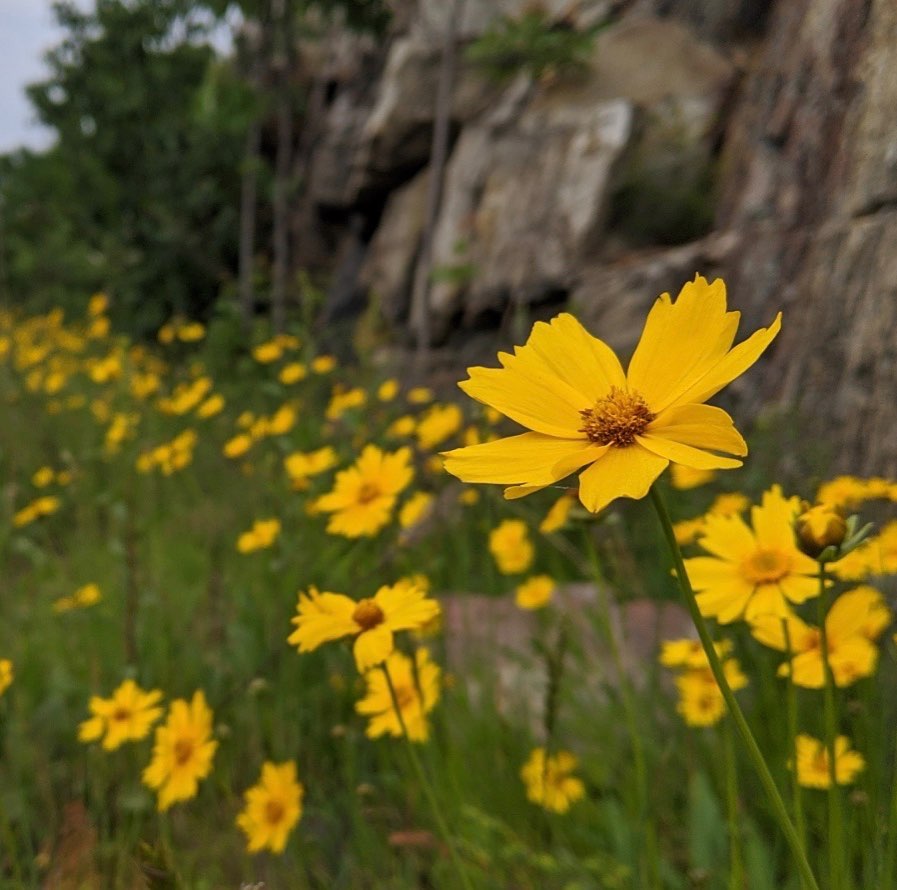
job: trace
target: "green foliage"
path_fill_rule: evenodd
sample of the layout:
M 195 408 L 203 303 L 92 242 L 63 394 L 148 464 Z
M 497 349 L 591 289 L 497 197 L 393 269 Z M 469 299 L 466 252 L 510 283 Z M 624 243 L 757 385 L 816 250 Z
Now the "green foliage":
M 574 73 L 585 65 L 592 48 L 597 28 L 578 30 L 566 23 L 554 21 L 543 8 L 536 6 L 527 10 L 518 18 L 502 17 L 467 49 L 467 59 L 482 67 L 493 79 L 502 80 L 510 78 L 522 71 L 536 78 Z
M 29 300 L 36 306 L 67 305 L 68 294 L 103 289 L 112 295 L 117 315 L 137 332 L 155 327 L 174 309 L 194 315 L 202 314 L 217 295 L 221 283 L 233 274 L 235 264 L 239 176 L 244 130 L 252 102 L 246 88 L 200 39 L 203 31 L 188 5 L 170 0 L 100 0 L 94 12 L 83 13 L 70 3 L 55 4 L 57 19 L 66 30 L 64 41 L 47 55 L 51 77 L 27 89 L 40 120 L 55 132 L 55 144 L 43 153 L 21 151 L 0 159 L 0 200 L 2 204 L 6 276 L 0 287 L 13 302 Z

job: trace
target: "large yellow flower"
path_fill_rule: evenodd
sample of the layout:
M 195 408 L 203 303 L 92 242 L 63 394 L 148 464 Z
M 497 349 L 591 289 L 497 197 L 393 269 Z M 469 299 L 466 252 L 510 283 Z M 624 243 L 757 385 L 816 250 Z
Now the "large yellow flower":
M 459 384 L 470 396 L 496 409 L 530 430 L 524 434 L 446 452 L 446 470 L 466 482 L 506 484 L 505 497 L 519 497 L 552 484 L 585 465 L 579 480 L 579 497 L 586 508 L 595 513 L 617 497 L 641 498 L 670 462 L 701 470 L 740 467 L 741 461 L 721 455 L 745 456 L 747 447 L 726 411 L 702 404 L 754 364 L 780 329 L 780 318 L 732 348 L 740 313 L 727 311 L 725 284 L 719 279 L 710 284 L 700 276 L 683 287 L 675 303 L 666 293 L 656 301 L 625 375 L 616 354 L 604 343 L 590 335 L 572 315 L 561 314 L 548 323 L 536 323 L 526 344 L 511 354 L 499 353 L 500 369 L 470 368 L 470 379 Z
M 373 597 L 356 601 L 341 593 L 320 592 L 312 586 L 307 594 L 299 594 L 298 613 L 291 621 L 297 626 L 287 641 L 297 646 L 300 652 L 312 651 L 324 643 L 348 636 L 355 636 L 354 654 L 358 670 L 363 672 L 385 660 L 393 650 L 393 635 L 395 631 L 420 629 L 438 615 L 440 610 L 438 602 L 427 598 L 425 589 L 409 581 L 399 581 L 394 585 L 381 587 Z
M 406 446 L 393 453 L 385 453 L 372 444 L 364 448 L 355 465 L 337 473 L 333 490 L 314 501 L 317 510 L 332 513 L 327 529 L 329 533 L 354 538 L 374 535 L 389 522 L 399 493 L 409 485 L 413 477 L 413 469 L 410 464 L 411 452 Z
M 282 853 L 286 845 L 289 833 L 301 817 L 304 788 L 297 780 L 295 763 L 287 762 L 279 765 L 272 762 L 264 762 L 260 782 L 244 793 L 245 809 L 237 816 L 236 823 L 248 837 L 248 852 L 253 853 L 267 848 L 276 853 Z
M 761 505 L 752 507 L 752 529 L 737 515 L 725 516 L 708 514 L 700 546 L 713 555 L 686 559 L 685 565 L 692 584 L 697 591 L 697 602 L 703 614 L 726 624 L 741 618 L 751 622 L 765 613 L 784 618 L 789 612 L 788 603 L 801 603 L 818 594 L 817 563 L 797 549 L 792 523 L 800 508 L 798 498 L 785 499 L 778 485 L 763 494 Z
M 211 772 L 213 759 L 218 743 L 211 738 L 213 715 L 206 702 L 203 692 L 198 689 L 189 703 L 181 698 L 172 702 L 166 723 L 156 729 L 152 760 L 143 772 L 142 779 L 145 784 L 158 792 L 158 810 L 166 810 L 175 802 L 189 799 L 197 794 L 199 780 L 204 778 Z
M 357 702 L 355 708 L 358 713 L 370 718 L 365 734 L 370 738 L 377 738 L 385 734 L 401 738 L 403 722 L 410 741 L 423 742 L 428 738 L 429 728 L 427 716 L 439 700 L 441 668 L 430 660 L 428 650 L 422 647 L 416 650 L 414 663 L 401 652 L 393 652 L 385 662 L 392 683 L 401 718 L 400 722 L 385 673 L 379 670 L 371 670 L 364 674 L 367 688 L 365 697 Z
M 92 695 L 88 707 L 92 716 L 80 724 L 78 736 L 81 742 L 91 742 L 103 738 L 102 747 L 109 751 L 116 749 L 125 742 L 144 738 L 149 732 L 153 724 L 162 714 L 162 708 L 157 705 L 163 696 L 160 690 L 144 691 L 131 679 L 126 679 L 113 693 L 109 700 Z

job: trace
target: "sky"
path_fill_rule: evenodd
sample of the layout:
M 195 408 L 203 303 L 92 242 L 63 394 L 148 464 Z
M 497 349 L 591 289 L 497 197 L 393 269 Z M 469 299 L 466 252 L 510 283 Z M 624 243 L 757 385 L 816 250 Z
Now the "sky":
M 24 92 L 25 85 L 45 78 L 47 70 L 42 60 L 44 52 L 60 41 L 61 31 L 55 26 L 50 0 L 0 0 L 0 154 L 24 145 L 34 148 L 44 148 L 50 141 L 50 134 L 36 123 Z M 89 4 L 83 0 L 78 5 L 84 7 Z

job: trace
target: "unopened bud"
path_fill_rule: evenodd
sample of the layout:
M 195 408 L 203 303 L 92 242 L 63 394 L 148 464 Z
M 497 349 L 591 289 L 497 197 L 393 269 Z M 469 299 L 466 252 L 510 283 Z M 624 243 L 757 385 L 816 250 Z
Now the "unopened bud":
M 835 507 L 827 504 L 812 506 L 804 503 L 804 510 L 795 519 L 795 527 L 799 548 L 805 553 L 815 559 L 819 558 L 828 548 L 834 548 L 836 552 L 844 542 L 848 531 L 847 521 Z

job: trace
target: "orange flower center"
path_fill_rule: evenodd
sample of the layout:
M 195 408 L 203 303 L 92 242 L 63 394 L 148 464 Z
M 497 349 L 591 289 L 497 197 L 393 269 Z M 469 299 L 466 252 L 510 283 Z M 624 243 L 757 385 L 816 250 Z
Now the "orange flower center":
M 118 707 L 111 713 L 111 722 L 123 722 L 131 718 L 131 710 L 124 707 Z
M 395 689 L 396 699 L 400 710 L 404 711 L 410 707 L 415 701 L 417 696 L 415 689 L 409 686 L 400 686 Z
M 600 445 L 611 445 L 619 447 L 627 447 L 634 443 L 637 436 L 642 434 L 656 416 L 650 410 L 644 398 L 638 392 L 629 392 L 612 386 L 609 394 L 596 402 L 594 406 L 580 411 L 585 425 L 578 431 L 585 433 L 589 440 Z
M 751 582 L 755 584 L 775 583 L 791 572 L 791 560 L 788 554 L 778 550 L 769 548 L 760 548 L 746 557 L 742 565 L 744 576 Z
M 352 619 L 364 631 L 370 630 L 384 622 L 385 617 L 383 612 L 377 603 L 373 599 L 367 598 L 359 601 L 353 612 Z
M 360 488 L 357 495 L 357 499 L 358 503 L 363 505 L 367 504 L 381 496 L 381 492 L 378 486 L 373 483 L 364 483 Z
M 191 759 L 193 752 L 193 742 L 188 739 L 178 739 L 174 745 L 174 756 L 175 760 L 178 765 L 184 765 Z
M 280 801 L 274 800 L 268 800 L 265 805 L 265 819 L 268 824 L 274 825 L 278 824 L 282 821 L 285 814 L 285 807 Z

